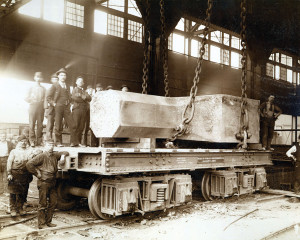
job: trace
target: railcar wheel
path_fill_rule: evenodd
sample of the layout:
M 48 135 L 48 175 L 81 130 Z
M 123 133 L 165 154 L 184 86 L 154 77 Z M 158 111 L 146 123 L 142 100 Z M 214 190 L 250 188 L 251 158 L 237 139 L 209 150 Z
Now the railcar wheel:
M 100 178 L 98 178 L 92 185 L 89 192 L 88 201 L 89 208 L 91 212 L 95 217 L 103 219 L 108 219 L 112 218 L 112 216 L 101 212 L 101 193 L 102 179 Z
M 210 178 L 211 174 L 209 173 L 205 173 L 203 176 L 201 184 L 201 188 L 202 196 L 203 196 L 205 200 L 210 201 L 216 199 L 216 197 L 212 196 L 211 193 L 211 182 Z
M 57 208 L 61 210 L 69 210 L 75 207 L 76 203 L 76 198 L 67 194 L 65 188 L 66 190 L 67 185 L 68 185 L 66 181 L 58 181 L 57 186 Z

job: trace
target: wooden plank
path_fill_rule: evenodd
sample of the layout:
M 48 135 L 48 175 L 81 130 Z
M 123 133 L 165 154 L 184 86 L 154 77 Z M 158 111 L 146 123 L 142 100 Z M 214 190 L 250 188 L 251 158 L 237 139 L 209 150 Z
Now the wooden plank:
M 175 133 L 174 129 L 181 121 L 182 113 L 190 97 L 181 97 L 167 98 L 165 97 L 109 90 L 101 92 L 96 94 L 91 103 L 91 127 L 96 137 L 121 138 L 125 137 L 156 138 L 169 138 Z M 180 139 L 200 141 L 237 143 L 235 135 L 239 130 L 240 120 L 240 98 L 228 95 L 219 94 L 213 95 L 197 96 L 195 100 L 195 112 L 194 117 L 189 126 L 188 134 L 184 135 Z M 259 101 L 248 99 L 249 123 L 249 129 L 252 136 L 248 143 L 259 143 L 259 116 L 258 111 Z

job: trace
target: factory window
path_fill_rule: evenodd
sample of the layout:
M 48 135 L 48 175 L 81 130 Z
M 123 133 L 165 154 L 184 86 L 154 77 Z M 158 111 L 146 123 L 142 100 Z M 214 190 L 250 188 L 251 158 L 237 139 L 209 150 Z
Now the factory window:
M 218 43 L 222 43 L 222 32 L 218 31 L 214 31 L 210 33 L 211 35 L 210 34 L 211 40 L 211 41 L 218 42 Z
M 277 64 L 275 67 L 275 79 L 278 80 L 280 79 L 280 68 Z
M 235 68 L 239 68 L 241 67 L 241 63 L 240 58 L 241 60 L 241 54 L 240 54 L 236 52 L 232 51 L 231 54 L 231 67 Z
M 173 33 L 173 43 L 172 50 L 180 53 L 184 54 L 185 49 L 185 45 L 184 36 L 177 34 Z
M 191 56 L 195 57 L 199 57 L 199 43 L 200 45 L 199 41 L 198 41 L 194 39 L 192 39 L 191 42 Z
M 177 24 L 175 28 L 175 29 L 179 30 L 184 31 L 184 18 L 181 18 Z
M 287 81 L 291 83 L 293 83 L 293 71 L 289 69 L 287 69 L 286 74 L 287 74 L 286 78 L 287 76 Z
M 106 35 L 107 33 L 107 13 L 103 12 L 104 11 L 95 10 L 94 13 L 94 32 Z
M 135 0 L 128 0 L 128 14 L 130 14 L 138 17 L 142 17 L 142 16 L 136 4 Z
M 272 78 L 274 77 L 274 65 L 269 63 L 267 63 L 266 66 L 266 75 Z
M 229 50 L 222 49 L 222 63 L 226 65 L 230 65 L 229 58 Z
M 223 40 L 224 45 L 229 46 L 230 44 L 230 35 L 226 33 L 224 33 Z
M 46 20 L 58 23 L 63 24 L 64 20 L 64 0 L 44 0 L 43 9 L 43 18 Z
M 222 62 L 221 61 L 221 49 L 219 47 L 212 45 L 210 45 L 210 61 L 218 63 Z
M 106 1 L 100 5 L 113 9 L 114 9 L 118 11 L 124 12 L 125 6 L 125 0 L 110 0 Z
M 41 0 L 33 0 L 31 1 L 19 8 L 18 12 L 22 14 L 37 18 L 40 18 L 41 16 Z
M 171 33 L 168 38 L 168 49 L 170 50 L 174 49 L 172 48 L 173 44 L 173 33 Z
M 280 79 L 284 80 L 285 82 L 287 79 L 287 69 L 283 67 L 280 67 Z
M 142 43 L 143 24 L 142 26 L 142 24 L 134 21 L 128 20 L 128 40 L 134 41 Z
M 238 49 L 241 49 L 241 43 L 240 39 L 234 36 L 232 36 L 231 41 L 231 47 Z
M 66 24 L 82 28 L 84 27 L 84 6 L 78 4 L 72 3 L 67 1 L 66 12 Z
M 108 14 L 107 27 L 107 34 L 118 37 L 123 38 L 124 24 L 124 18 L 119 17 L 114 15 Z

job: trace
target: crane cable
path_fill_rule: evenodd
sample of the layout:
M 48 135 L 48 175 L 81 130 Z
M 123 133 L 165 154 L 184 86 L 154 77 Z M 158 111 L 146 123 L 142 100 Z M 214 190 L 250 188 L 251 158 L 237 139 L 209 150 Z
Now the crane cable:
M 235 135 L 238 140 L 240 141 L 238 145 L 238 148 L 247 149 L 247 141 L 251 136 L 252 135 L 248 132 L 249 128 L 249 118 L 247 106 L 247 95 L 246 91 L 247 89 L 246 68 L 246 61 L 247 57 L 246 52 L 246 0 L 241 0 L 241 15 L 240 13 L 241 21 L 240 25 L 241 29 L 240 35 L 241 37 L 242 55 L 241 62 L 242 66 L 241 85 L 241 108 L 240 127 L 239 132 Z
M 195 70 L 195 76 L 193 80 L 193 84 L 190 91 L 189 101 L 187 105 L 186 105 L 182 114 L 182 118 L 181 122 L 175 129 L 175 134 L 170 138 L 166 140 L 166 144 L 165 144 L 167 148 L 172 147 L 172 142 L 177 139 L 177 137 L 184 135 L 187 131 L 188 124 L 192 121 L 194 115 L 195 107 L 194 101 L 197 94 L 198 86 L 197 86 L 200 80 L 200 76 L 202 65 L 203 60 L 205 52 L 205 45 L 207 41 L 207 36 L 209 32 L 209 28 L 211 15 L 212 5 L 212 0 L 208 0 L 208 6 L 206 12 L 205 27 L 203 31 L 203 37 L 201 40 L 201 47 L 199 51 L 199 57 L 197 60 L 197 66 Z M 190 115 L 187 117 L 186 115 L 188 111 L 189 108 Z
M 165 97 L 169 97 L 169 90 L 168 71 L 168 38 L 166 37 L 165 28 L 165 24 L 164 1 L 162 0 L 160 0 L 160 13 L 161 31 L 161 41 L 160 41 L 162 52 L 163 69 L 164 79 L 164 83 Z
M 144 25 L 145 26 L 144 29 L 145 33 L 144 34 L 144 49 L 143 68 L 143 75 L 142 80 L 143 78 L 142 89 L 142 94 L 147 94 L 148 83 L 149 75 L 149 60 L 150 56 L 149 55 L 150 51 L 149 47 L 150 43 L 150 39 L 149 22 L 150 7 L 149 0 L 146 0 L 146 13 Z

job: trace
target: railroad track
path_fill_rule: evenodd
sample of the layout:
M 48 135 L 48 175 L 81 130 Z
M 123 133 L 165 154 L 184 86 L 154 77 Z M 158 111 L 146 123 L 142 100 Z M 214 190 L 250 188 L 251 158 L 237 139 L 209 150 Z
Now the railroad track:
M 163 211 L 147 213 L 143 216 L 139 214 L 137 215 L 128 215 L 122 216 L 107 220 L 100 220 L 93 218 L 90 213 L 88 217 L 79 217 L 78 222 L 71 222 L 73 213 L 58 210 L 55 212 L 54 223 L 58 223 L 58 226 L 53 228 L 37 229 L 36 224 L 33 228 L 29 226 L 26 231 L 20 232 L 13 232 L 13 230 L 6 234 L 2 233 L 2 229 L 10 227 L 14 225 L 26 224 L 27 221 L 33 220 L 36 216 L 37 212 L 35 211 L 29 212 L 26 216 L 22 217 L 13 218 L 9 215 L 4 215 L 0 216 L 0 226 L 2 226 L 0 230 L 0 239 L 6 240 L 15 239 L 26 239 L 31 236 L 37 237 L 38 236 L 48 235 L 53 233 L 58 234 L 74 230 L 86 229 L 96 225 L 99 226 L 99 225 L 119 228 L 119 226 L 123 226 L 125 222 L 140 222 L 144 219 L 148 220 L 151 219 L 151 220 L 162 217 L 166 216 L 168 213 L 168 211 L 175 211 L 192 209 L 198 204 L 204 205 L 212 203 L 210 202 L 203 202 L 203 200 L 196 198 L 198 200 L 194 200 L 189 204 L 170 209 L 165 212 Z M 257 201 L 260 202 L 277 200 L 279 197 L 277 196 L 273 197 L 263 197 Z M 62 219 L 71 220 L 66 222 L 59 221 Z M 263 238 L 266 239 L 277 239 L 275 238 Z M 89 213 L 88 208 L 85 212 Z
M 284 239 L 300 239 L 300 223 L 296 223 L 281 229 L 270 234 L 262 238 L 261 240 L 267 240 Z

